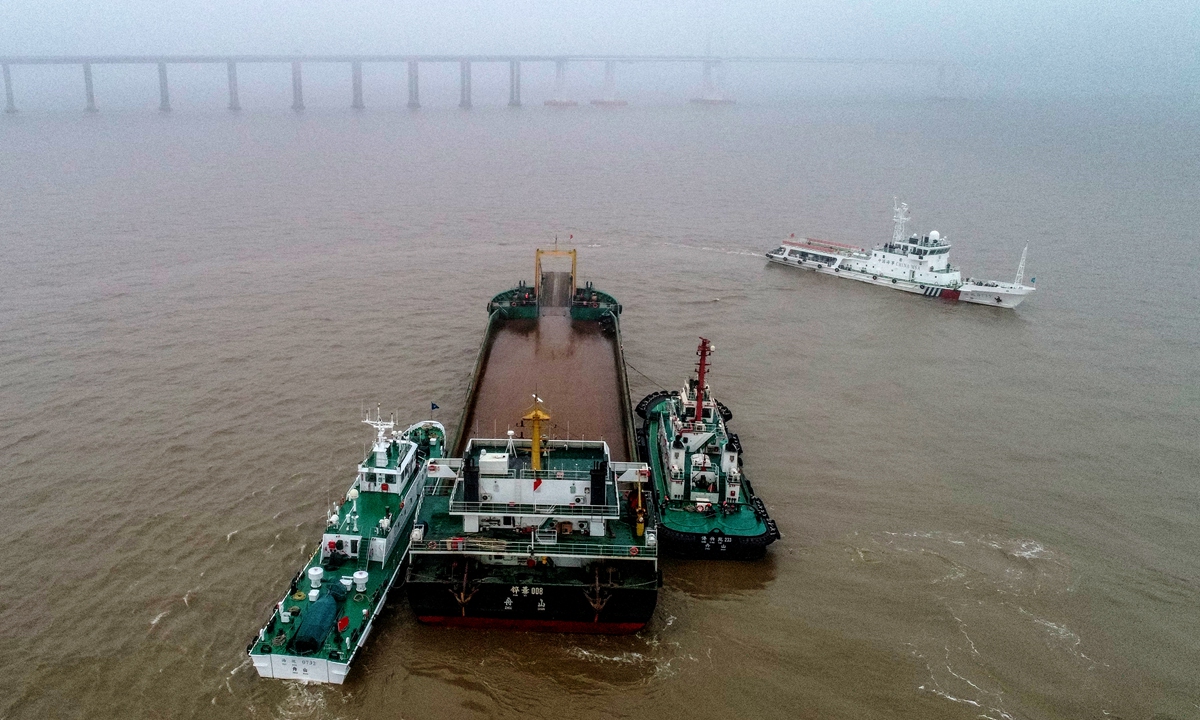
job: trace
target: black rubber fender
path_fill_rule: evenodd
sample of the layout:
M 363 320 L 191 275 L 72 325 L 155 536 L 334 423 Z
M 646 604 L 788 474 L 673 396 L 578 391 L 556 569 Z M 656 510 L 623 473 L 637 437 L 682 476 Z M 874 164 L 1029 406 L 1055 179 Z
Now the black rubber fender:
M 649 408 L 664 398 L 670 397 L 670 392 L 663 390 L 658 390 L 646 396 L 636 405 L 635 412 L 642 421 L 646 419 Z

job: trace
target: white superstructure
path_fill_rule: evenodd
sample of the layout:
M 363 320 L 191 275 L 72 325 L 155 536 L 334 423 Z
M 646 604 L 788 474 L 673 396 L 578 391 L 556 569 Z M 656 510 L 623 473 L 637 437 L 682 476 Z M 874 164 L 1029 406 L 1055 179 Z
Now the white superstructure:
M 924 236 L 912 235 L 905 237 L 905 226 L 909 219 L 907 204 L 895 203 L 893 240 L 871 250 L 849 245 L 814 239 L 784 241 L 778 248 L 766 254 L 769 261 L 929 296 L 1006 308 L 1014 308 L 1036 289 L 1022 284 L 1027 248 L 1023 251 L 1014 283 L 963 278 L 959 269 L 950 264 L 948 256 L 951 244 L 935 230 Z

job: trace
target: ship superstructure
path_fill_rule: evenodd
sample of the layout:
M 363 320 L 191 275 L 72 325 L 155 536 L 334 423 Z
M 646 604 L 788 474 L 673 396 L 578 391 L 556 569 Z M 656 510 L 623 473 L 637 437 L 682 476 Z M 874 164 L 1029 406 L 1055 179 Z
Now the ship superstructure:
M 1015 280 L 1009 282 L 963 278 L 960 269 L 950 263 L 948 255 L 951 247 L 950 241 L 935 230 L 923 235 L 905 235 L 905 227 L 909 219 L 907 203 L 896 203 L 894 207 L 894 228 L 892 241 L 869 250 L 860 247 L 817 239 L 786 240 L 776 249 L 765 255 L 772 262 L 928 296 L 1005 308 L 1014 308 L 1036 289 L 1023 284 L 1027 247 L 1023 250 Z
M 442 456 L 446 433 L 440 422 L 422 421 L 401 432 L 394 432 L 394 420 L 383 421 L 378 412 L 365 420 L 377 433 L 372 448 L 358 467 L 355 480 L 337 506 L 329 513 L 321 542 L 307 564 L 294 576 L 283 599 L 276 603 L 270 618 L 246 649 L 261 677 L 342 684 L 358 649 L 363 646 L 407 555 L 414 516 L 424 484 L 427 462 Z

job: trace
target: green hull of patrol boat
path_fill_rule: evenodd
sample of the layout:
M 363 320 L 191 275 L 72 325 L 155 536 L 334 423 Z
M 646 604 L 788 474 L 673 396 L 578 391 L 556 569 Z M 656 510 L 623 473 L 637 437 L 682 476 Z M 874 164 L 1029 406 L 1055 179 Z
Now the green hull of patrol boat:
M 364 645 L 374 622 L 407 558 L 415 512 L 426 476 L 427 460 L 441 458 L 446 434 L 444 428 L 434 421 L 419 422 L 401 433 L 391 433 L 395 422 L 384 422 L 378 417 L 366 421 L 378 430 L 374 448 L 359 466 L 355 482 L 330 516 L 318 549 L 292 580 L 283 599 L 275 604 L 271 617 L 246 648 L 260 677 L 342 684 L 359 649 Z

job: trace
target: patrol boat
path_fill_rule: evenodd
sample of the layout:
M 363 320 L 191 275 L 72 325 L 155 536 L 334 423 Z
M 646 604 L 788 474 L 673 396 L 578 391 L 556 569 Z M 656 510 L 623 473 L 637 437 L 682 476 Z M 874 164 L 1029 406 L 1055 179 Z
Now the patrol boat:
M 951 265 L 947 256 L 952 244 L 935 230 L 924 236 L 912 235 L 905 238 L 905 226 L 909 219 L 907 203 L 894 204 L 894 229 L 892 241 L 869 250 L 855 246 L 810 238 L 802 241 L 786 240 L 776 249 L 766 254 L 768 261 L 932 297 L 1004 308 L 1015 308 L 1036 289 L 1031 285 L 1024 285 L 1023 281 L 1028 245 L 1022 252 L 1015 279 L 1011 282 L 963 278 L 960 269 Z
M 731 410 L 711 396 L 707 381 L 708 359 L 714 348 L 708 339 L 699 338 L 697 374 L 679 392 L 658 391 L 645 397 L 634 410 L 644 421 L 638 433 L 639 452 L 650 467 L 659 515 L 659 541 L 665 552 L 686 557 L 753 559 L 763 556 L 768 546 L 782 536 L 742 470 L 742 449 L 738 435 L 729 432 L 726 423 L 733 419 Z
M 246 649 L 260 677 L 342 684 L 358 649 L 362 647 L 405 560 L 428 461 L 441 457 L 446 435 L 444 427 L 433 420 L 416 423 L 402 432 L 394 432 L 394 419 L 384 422 L 378 412 L 364 421 L 377 431 L 373 448 L 358 467 L 357 476 L 343 499 L 329 514 L 321 542 L 307 564 L 294 576 L 283 599 L 276 603 L 270 618 Z

